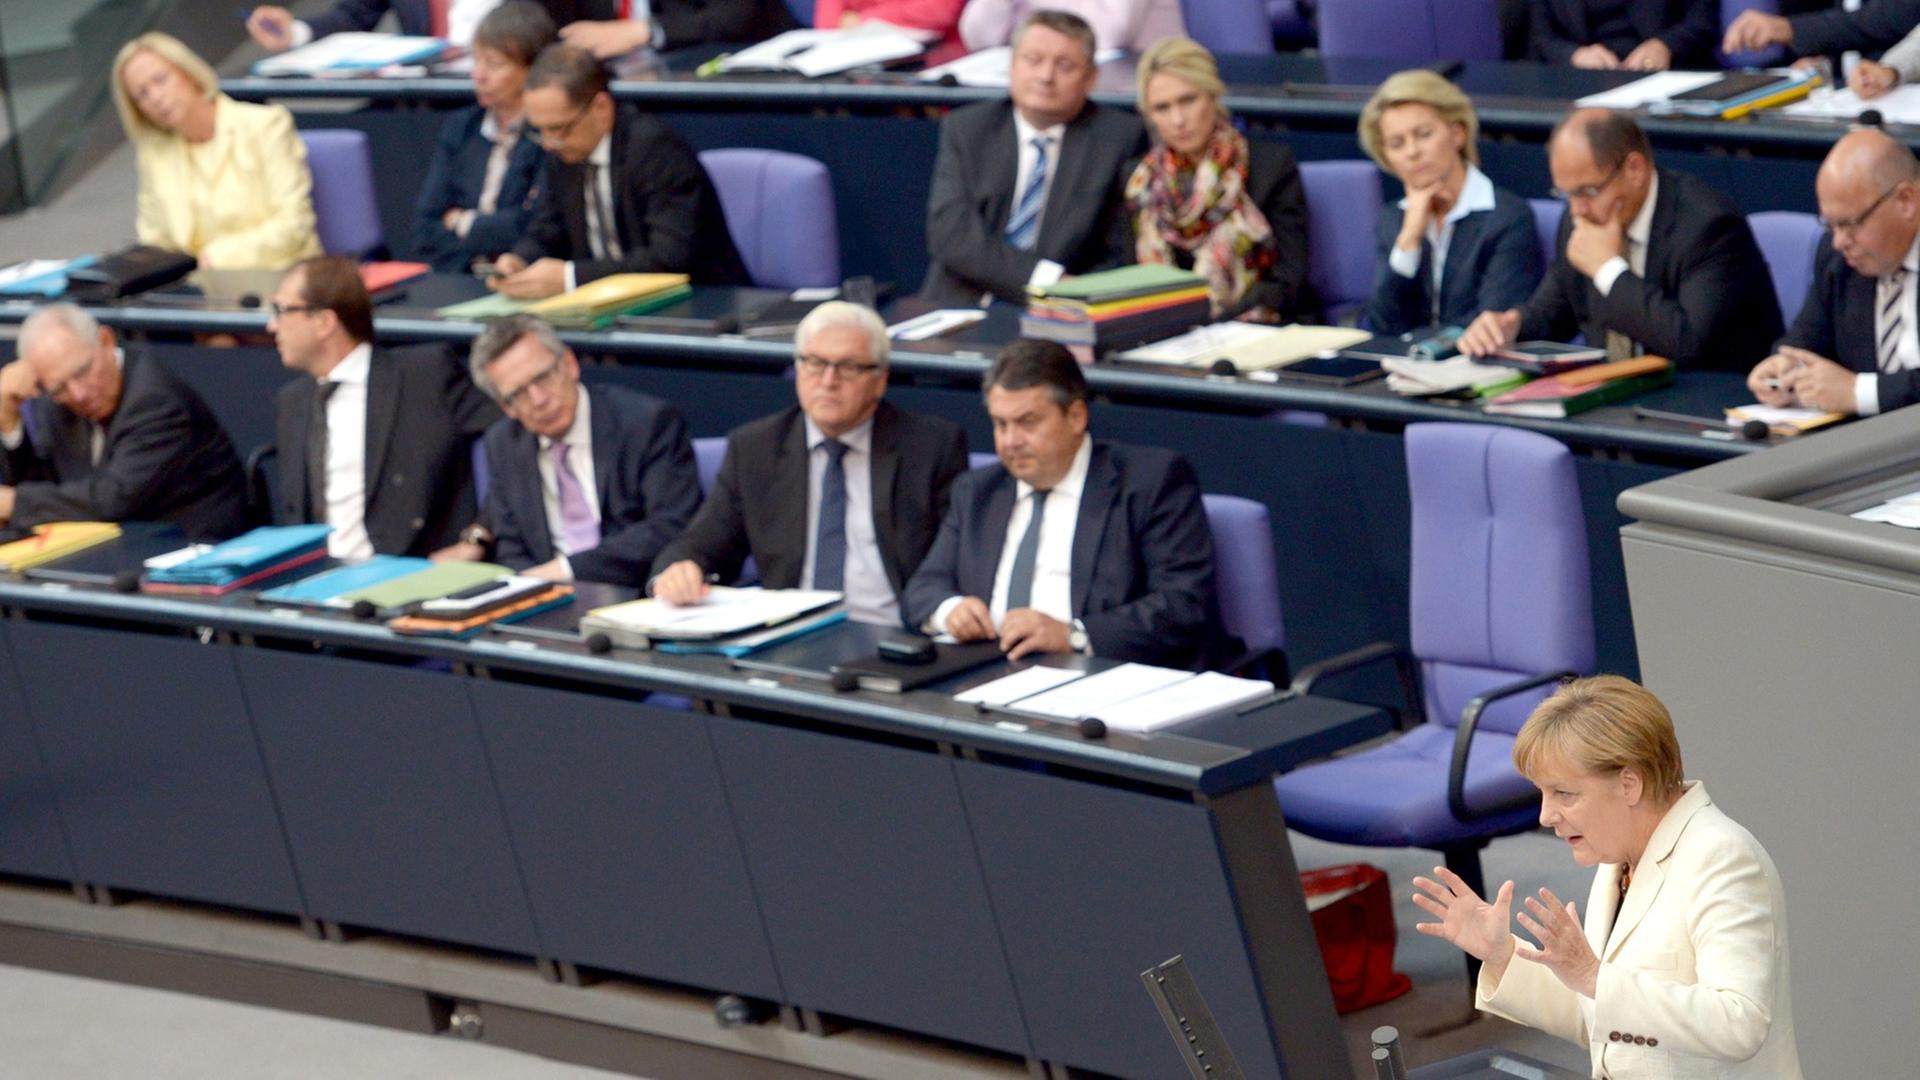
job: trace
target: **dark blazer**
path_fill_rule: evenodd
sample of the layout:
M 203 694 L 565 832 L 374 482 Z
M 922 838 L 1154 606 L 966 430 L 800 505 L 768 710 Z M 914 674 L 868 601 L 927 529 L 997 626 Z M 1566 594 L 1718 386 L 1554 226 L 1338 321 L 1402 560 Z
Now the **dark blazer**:
M 1876 337 L 1876 279 L 1855 272 L 1831 246 L 1830 235 L 1824 237 L 1817 256 L 1815 275 L 1799 315 L 1780 343 L 1809 350 L 1857 373 L 1871 374 L 1879 370 Z M 1920 370 L 1908 370 L 1877 375 L 1878 402 L 1882 412 L 1920 402 Z M 1907 320 L 1920 320 L 1920 309 L 1907 312 Z
M 1249 139 L 1249 164 L 1246 190 L 1271 227 L 1276 245 L 1276 260 L 1222 318 L 1229 318 L 1260 305 L 1279 313 L 1285 323 L 1319 313 L 1319 303 L 1307 282 L 1308 250 L 1308 226 L 1304 188 L 1292 150 L 1282 143 Z M 1137 232 L 1131 211 L 1123 207 L 1122 212 L 1129 230 L 1128 261 L 1134 257 Z M 1127 166 L 1124 176 L 1130 178 L 1142 162 L 1138 158 Z M 1191 269 L 1191 258 L 1181 260 L 1182 268 Z
M 1214 583 L 1214 550 L 1196 475 L 1184 458 L 1168 450 L 1095 440 L 1075 530 L 1071 568 L 1072 612 L 1084 624 L 1095 656 L 1175 666 L 1196 666 L 1208 659 L 1222 636 Z M 921 626 L 945 599 L 955 596 L 991 597 L 1017 490 L 1015 479 L 998 463 L 969 473 L 955 483 L 950 507 L 934 546 L 907 588 L 902 614 L 909 625 Z
M 528 234 L 511 250 L 529 262 L 545 256 L 573 261 L 579 285 L 619 272 L 684 272 L 701 285 L 747 285 L 752 284 L 729 232 L 715 188 L 690 147 L 666 123 L 630 105 L 617 106 L 611 146 L 613 214 L 625 254 L 618 260 L 593 259 L 585 210 L 586 167 L 550 156 L 540 181 Z
M 616 385 L 583 386 L 590 400 L 590 436 L 601 519 L 601 545 L 568 556 L 575 579 L 641 586 L 661 548 L 684 531 L 701 502 L 698 474 L 685 420 L 677 408 L 663 401 Z M 484 440 L 492 479 L 485 509 L 496 537 L 495 561 L 518 570 L 546 562 L 558 555 L 550 535 L 539 468 L 540 439 L 516 421 L 505 418 L 488 429 Z
M 425 36 L 432 34 L 430 0 L 340 0 L 331 9 L 317 16 L 305 19 L 316 39 L 344 31 L 371 31 L 389 9 L 395 13 L 399 22 L 399 32 L 404 35 Z
M 1574 216 L 1567 213 L 1559 229 L 1555 260 L 1524 309 L 1519 338 L 1566 341 L 1581 333 L 1591 345 L 1602 345 L 1609 327 L 1640 341 L 1646 352 L 1673 360 L 1681 368 L 1745 372 L 1769 354 L 1782 324 L 1770 274 L 1744 217 L 1730 199 L 1688 174 L 1660 169 L 1658 195 L 1650 227 L 1645 278 L 1623 273 L 1605 298 L 1565 259 Z
M 1808 56 L 1857 50 L 1875 53 L 1897 43 L 1920 23 L 1920 0 L 1866 0 L 1857 11 L 1846 11 L 1836 2 L 1824 5 L 1825 9 L 1789 16 L 1793 39 L 1790 48 L 1797 55 Z
M 227 435 L 201 397 L 152 358 L 135 348 L 123 348 L 123 386 L 120 404 L 105 426 L 103 452 L 97 466 L 91 460 L 91 423 L 45 397 L 25 402 L 42 444 L 36 448 L 31 438 L 5 455 L 0 482 L 17 486 L 11 526 L 23 529 L 50 522 L 74 520 L 171 522 L 196 540 L 219 540 L 239 534 L 246 527 L 245 488 L 240 462 Z
M 1437 316 L 1432 287 L 1432 246 L 1422 240 L 1419 270 L 1410 280 L 1393 271 L 1388 260 L 1405 218 L 1404 212 L 1395 202 L 1381 206 L 1376 229 L 1376 283 L 1364 315 L 1369 327 L 1381 334 L 1398 334 L 1429 325 L 1466 325 L 1482 310 L 1504 311 L 1524 304 L 1541 278 L 1539 244 L 1532 210 L 1527 201 L 1495 185 L 1493 209 L 1469 213 L 1455 224 L 1442 276 Z
M 801 584 L 807 545 L 808 458 L 805 422 L 797 406 L 739 427 L 730 433 L 725 457 L 713 487 L 689 528 L 654 560 L 653 573 L 688 558 L 725 582 L 735 579 L 748 555 L 755 559 L 767 588 L 794 588 Z M 949 421 L 903 411 L 882 400 L 873 419 L 871 484 L 875 532 L 881 560 L 897 595 L 901 595 L 932 543 L 948 504 L 949 485 L 967 468 L 965 433 Z
M 442 346 L 373 350 L 367 395 L 364 520 L 376 553 L 424 556 L 455 541 L 460 530 L 475 519 L 476 506 L 471 475 L 471 442 L 502 416 L 496 405 L 475 387 L 462 365 Z M 295 378 L 276 393 L 276 445 L 280 476 L 276 520 L 282 524 L 310 522 L 305 439 L 313 396 L 311 380 Z
M 920 292 L 937 303 L 972 305 L 988 290 L 1001 299 L 1023 304 L 1026 284 L 1039 261 L 1052 259 L 1073 275 L 1132 262 L 1122 196 L 1130 161 L 1144 152 L 1145 132 L 1134 114 L 1090 104 L 1064 128 L 1056 175 L 1051 180 L 1035 249 L 1023 252 L 1009 245 L 1003 233 L 1017 199 L 1018 150 L 1013 105 L 1005 100 L 972 104 L 952 111 L 941 123 L 939 148 L 928 204 L 929 269 Z
M 1718 0 L 1628 0 L 1628 16 L 1638 43 L 1658 37 L 1673 53 L 1672 69 L 1711 69 L 1717 66 L 1713 53 L 1720 39 Z M 1569 64 L 1574 51 L 1598 40 L 1589 22 L 1589 0 L 1534 0 L 1530 29 L 1533 58 L 1560 64 Z
M 490 258 L 510 249 L 525 233 L 532 218 L 536 181 L 547 157 L 531 130 L 522 134 L 510 155 L 493 214 L 476 214 L 467 236 L 461 237 L 441 224 L 443 215 L 452 208 L 476 209 L 494 144 L 480 133 L 487 111 L 476 105 L 454 112 L 441 127 L 433 157 L 414 207 L 414 245 L 416 254 L 441 272 L 463 272 L 476 257 Z
M 783 0 L 654 0 L 650 8 L 661 29 L 667 48 L 711 42 L 751 43 L 760 41 L 798 26 Z M 579 20 L 606 20 L 618 17 L 619 0 L 544 0 L 544 5 L 560 27 Z

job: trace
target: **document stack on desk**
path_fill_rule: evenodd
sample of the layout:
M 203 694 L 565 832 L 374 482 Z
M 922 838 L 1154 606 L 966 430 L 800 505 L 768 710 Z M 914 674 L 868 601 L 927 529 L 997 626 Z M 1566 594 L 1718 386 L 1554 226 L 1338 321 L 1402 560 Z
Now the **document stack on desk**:
M 419 65 L 438 57 L 448 45 L 440 38 L 368 32 L 343 32 L 331 34 L 307 45 L 255 62 L 252 73 L 264 77 L 349 77 L 371 75 L 384 69 L 404 65 Z
M 370 604 L 384 619 L 410 613 L 426 602 L 487 589 L 512 576 L 512 571 L 504 566 L 478 562 L 431 563 L 412 571 L 339 594 L 327 606 L 350 609 L 362 602 Z
M 1145 733 L 1230 710 L 1273 695 L 1275 688 L 1270 681 L 1239 678 L 1214 672 L 1192 672 L 1129 662 L 1091 675 L 1037 665 L 954 696 L 956 701 L 1014 713 L 1062 721 L 1096 718 L 1115 730 Z
M 1730 407 L 1725 410 L 1728 425 L 1738 428 L 1753 420 L 1758 420 L 1767 425 L 1771 435 L 1778 437 L 1793 437 L 1846 420 L 1846 414 L 1802 407 L 1771 407 L 1756 403 L 1750 405 Z
M 701 66 L 701 76 L 747 72 L 793 73 L 812 78 L 917 57 L 926 51 L 928 34 L 874 21 L 849 29 L 801 29 L 789 31 Z
M 1370 339 L 1368 332 L 1345 327 L 1296 324 L 1279 327 L 1232 321 L 1199 327 L 1182 334 L 1125 351 L 1113 358 L 1126 361 L 1172 365 L 1205 371 L 1221 360 L 1230 361 L 1237 372 L 1263 371 L 1284 367 Z
M 433 564 L 425 558 L 385 555 L 376 555 L 364 562 L 336 567 L 285 585 L 266 590 L 259 595 L 259 602 L 280 606 L 320 610 L 328 609 L 343 610 L 351 607 L 351 602 L 341 599 L 345 595 L 429 568 Z
M 1141 264 L 1069 278 L 1047 286 L 1028 286 L 1029 300 L 1020 331 L 1025 336 L 1104 349 L 1124 348 L 1182 333 L 1211 320 L 1209 294 L 1205 279 L 1192 272 L 1157 264 Z
M 532 577 L 515 575 L 476 585 L 442 597 L 419 602 L 407 613 L 385 623 L 389 629 L 401 635 L 465 640 L 478 635 L 492 625 L 516 622 L 571 603 L 573 599 L 573 586 Z
M 693 294 L 687 274 L 634 273 L 609 275 L 567 292 L 538 301 L 518 300 L 497 293 L 437 309 L 435 313 L 443 319 L 485 321 L 523 312 L 538 315 L 556 326 L 581 329 L 605 329 L 617 317 L 643 314 L 682 300 Z
M 94 265 L 98 257 L 90 254 L 70 259 L 38 259 L 17 263 L 0 270 L 0 298 L 52 298 L 62 296 L 67 288 L 69 271 Z
M 155 522 L 127 522 L 117 526 L 118 536 L 25 569 L 23 575 L 28 580 L 112 587 L 127 574 L 136 580 L 147 559 L 177 551 L 188 544 L 187 536 L 177 525 Z
M 1492 399 L 1485 406 L 1486 413 L 1544 419 L 1561 419 L 1653 389 L 1671 384 L 1675 377 L 1673 364 L 1664 358 L 1645 356 L 1635 359 L 1599 364 L 1535 380 Z
M 36 526 L 31 535 L 19 540 L 0 545 L 0 571 L 17 573 L 59 560 L 112 540 L 121 534 L 119 524 L 103 522 L 56 522 Z
M 143 590 L 156 593 L 218 596 L 267 581 L 314 564 L 326 557 L 326 541 L 331 529 L 325 525 L 297 525 L 258 528 L 192 557 L 148 570 L 142 583 Z
M 658 648 L 673 652 L 704 652 L 737 657 L 845 619 L 841 592 L 816 590 L 716 587 L 698 604 L 681 606 L 650 598 L 595 609 L 579 620 L 582 637 L 601 632 L 614 646 L 636 649 Z

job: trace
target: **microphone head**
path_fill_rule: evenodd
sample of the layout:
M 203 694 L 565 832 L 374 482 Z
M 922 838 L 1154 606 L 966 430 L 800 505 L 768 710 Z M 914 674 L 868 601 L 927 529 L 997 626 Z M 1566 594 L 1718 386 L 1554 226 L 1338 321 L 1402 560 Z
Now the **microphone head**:
M 350 609 L 351 616 L 357 620 L 370 620 L 377 615 L 378 609 L 370 600 L 362 599 L 354 602 Z
M 1747 441 L 1766 441 L 1772 432 L 1767 423 L 1759 419 L 1750 419 L 1741 426 L 1740 433 Z
M 830 680 L 832 688 L 837 691 L 850 691 L 858 688 L 858 674 L 852 670 L 836 668 L 830 672 Z
M 1861 126 L 1879 128 L 1884 125 L 1884 117 L 1879 109 L 1866 109 L 1857 115 L 1857 124 Z
M 262 304 L 261 297 L 255 293 L 249 292 L 241 295 L 237 301 L 240 307 L 246 309 L 258 309 Z
M 941 75 L 936 81 L 937 85 L 944 87 L 958 87 L 960 84 L 958 78 L 950 72 Z
M 1077 726 L 1080 734 L 1084 739 L 1095 740 L 1104 738 L 1108 729 L 1104 721 L 1096 717 L 1088 717 L 1080 720 Z
M 611 651 L 612 645 L 611 639 L 606 633 L 597 631 L 588 635 L 584 640 L 584 644 L 590 654 L 603 655 Z
M 740 334 L 742 327 L 741 319 L 735 314 L 727 314 L 715 319 L 715 333 L 722 335 Z
M 1238 376 L 1238 369 L 1233 359 L 1222 357 L 1212 362 L 1209 369 L 1211 374 L 1231 377 Z
M 133 569 L 124 569 L 114 574 L 110 584 L 113 591 L 120 593 L 134 593 L 138 591 L 141 577 L 140 571 Z

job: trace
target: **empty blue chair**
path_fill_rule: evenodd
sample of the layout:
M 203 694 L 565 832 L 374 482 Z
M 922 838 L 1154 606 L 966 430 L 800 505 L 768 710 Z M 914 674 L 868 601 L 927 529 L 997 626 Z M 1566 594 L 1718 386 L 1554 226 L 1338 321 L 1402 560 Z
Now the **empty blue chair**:
M 1374 230 L 1382 199 L 1380 172 L 1370 160 L 1303 161 L 1299 167 L 1304 187 L 1309 221 L 1309 280 L 1321 300 L 1327 322 L 1338 322 L 1360 310 L 1371 294 L 1375 267 Z
M 702 152 L 697 156 L 716 188 L 731 235 L 755 284 L 771 288 L 832 287 L 841 283 L 836 204 L 830 174 L 822 163 L 798 154 L 762 149 L 722 149 Z
M 1272 16 L 1268 12 L 1266 0 L 1181 0 L 1182 14 L 1188 36 L 1216 54 L 1267 55 L 1274 53 Z
M 1566 675 L 1591 673 L 1595 662 L 1586 526 L 1571 454 L 1565 445 L 1541 434 L 1481 424 L 1420 423 L 1404 430 L 1412 509 L 1411 652 L 1384 641 L 1307 667 L 1292 682 L 1303 693 L 1328 674 L 1388 660 L 1398 666 L 1412 727 L 1390 743 L 1293 771 L 1275 782 L 1288 825 L 1309 835 L 1348 845 L 1437 848 L 1448 866 L 1484 895 L 1479 852 L 1491 838 L 1528 830 L 1537 822 L 1537 792 L 1510 762 L 1514 735 L 1536 704 Z
M 366 257 L 385 246 L 379 214 L 368 139 L 364 132 L 351 129 L 300 130 L 299 136 L 305 145 L 312 182 L 312 198 L 318 237 L 327 254 Z
M 1556 199 L 1536 199 L 1528 199 L 1533 213 L 1541 254 L 1541 266 L 1547 270 L 1553 266 L 1557 251 L 1557 233 L 1566 208 L 1564 203 Z
M 698 478 L 703 496 L 710 493 L 724 459 L 727 441 L 724 436 L 697 438 L 691 440 L 696 462 Z
M 1501 57 L 1497 0 L 1328 0 L 1318 6 L 1319 50 L 1326 57 L 1375 57 L 1427 63 L 1439 60 L 1495 60 Z
M 1815 263 L 1825 234 L 1816 216 L 1808 213 L 1787 211 L 1766 211 L 1748 215 L 1748 222 L 1769 269 L 1784 322 L 1791 327 L 1804 302 L 1813 279 Z
M 1761 51 L 1726 54 L 1716 46 L 1715 55 L 1723 67 L 1731 68 L 1772 66 L 1786 61 L 1786 52 L 1779 46 L 1773 46 Z M 1719 23 L 1722 39 L 1726 30 L 1739 15 L 1750 10 L 1758 11 L 1768 14 L 1779 14 L 1778 0 L 1718 0 Z
M 1251 671 L 1283 684 L 1288 678 L 1284 630 L 1269 510 L 1263 503 L 1235 496 L 1203 494 L 1203 503 L 1215 550 L 1216 590 L 1224 629 L 1245 647 L 1241 655 L 1222 667 L 1229 671 Z

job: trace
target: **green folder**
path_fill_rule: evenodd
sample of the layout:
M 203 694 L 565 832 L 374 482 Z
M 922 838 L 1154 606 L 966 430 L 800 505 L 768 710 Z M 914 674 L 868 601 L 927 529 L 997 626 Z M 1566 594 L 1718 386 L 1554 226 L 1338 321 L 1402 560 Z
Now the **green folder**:
M 537 301 L 516 299 L 499 293 L 491 293 L 482 297 L 436 309 L 435 314 L 444 319 L 471 321 L 480 321 L 503 318 L 521 312 Z
M 349 606 L 364 599 L 383 611 L 398 609 L 426 600 L 439 599 L 472 587 L 511 575 L 512 571 L 505 567 L 486 563 L 449 562 L 436 564 L 431 567 L 340 596 L 337 600 Z
M 1141 264 L 1072 277 L 1046 286 L 1029 286 L 1029 292 L 1035 296 L 1081 301 L 1090 304 L 1173 291 L 1205 283 L 1205 279 L 1197 274 L 1171 266 L 1159 264 Z

